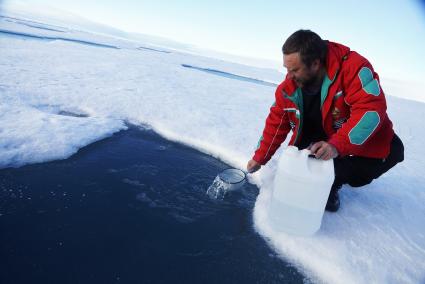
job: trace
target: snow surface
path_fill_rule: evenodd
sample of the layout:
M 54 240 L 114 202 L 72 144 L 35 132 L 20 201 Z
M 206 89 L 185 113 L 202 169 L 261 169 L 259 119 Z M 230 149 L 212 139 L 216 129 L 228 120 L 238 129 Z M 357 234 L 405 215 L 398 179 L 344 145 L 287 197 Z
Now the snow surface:
M 247 66 L 181 52 L 145 42 L 141 42 L 105 35 L 106 28 L 100 32 L 91 26 L 85 31 L 65 22 L 58 24 L 42 14 L 16 13 L 9 9 L 1 12 L 0 25 L 0 168 L 21 166 L 27 164 L 67 158 L 83 147 L 126 128 L 127 123 L 149 126 L 167 138 L 187 144 L 243 169 L 252 155 L 264 125 L 264 120 L 274 99 L 274 87 L 250 81 L 215 75 L 200 69 L 210 69 L 268 82 L 279 82 L 283 75 L 277 71 Z M 388 96 L 388 111 L 397 132 L 404 142 L 406 150 L 404 162 L 368 186 L 356 189 L 345 186 L 341 192 L 342 206 L 338 213 L 325 213 L 321 229 L 315 236 L 306 239 L 275 232 L 269 225 L 267 210 L 279 151 L 269 164 L 250 178 L 261 188 L 253 214 L 256 229 L 281 255 L 299 268 L 309 278 L 315 282 L 338 283 L 425 283 L 425 201 L 424 132 L 421 124 L 425 119 L 425 104 Z M 402 96 L 403 89 L 419 95 L 424 88 L 415 89 L 408 83 L 382 80 L 382 85 L 387 94 Z M 199 68 L 186 68 L 182 65 L 188 65 Z

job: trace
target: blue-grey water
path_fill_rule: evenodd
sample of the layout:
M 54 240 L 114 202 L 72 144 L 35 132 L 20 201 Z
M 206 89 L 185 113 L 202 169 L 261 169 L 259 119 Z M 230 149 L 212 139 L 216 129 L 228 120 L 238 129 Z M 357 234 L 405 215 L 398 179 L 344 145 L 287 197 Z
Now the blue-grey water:
M 209 156 L 182 145 L 165 140 L 151 131 L 130 126 L 129 129 L 81 149 L 78 153 L 65 160 L 0 170 L 0 284 L 31 283 L 268 283 L 302 283 L 305 279 L 296 269 L 279 258 L 253 228 L 252 213 L 258 189 L 247 182 L 239 191 L 229 193 L 222 201 L 210 199 L 205 193 L 218 173 L 229 166 Z
M 244 76 L 238 75 L 231 73 L 209 68 L 204 68 L 190 65 L 186 64 L 181 64 L 182 67 L 193 69 L 204 72 L 214 75 L 241 81 L 262 85 L 276 88 L 278 84 L 270 82 L 269 82 L 262 80 L 257 79 Z

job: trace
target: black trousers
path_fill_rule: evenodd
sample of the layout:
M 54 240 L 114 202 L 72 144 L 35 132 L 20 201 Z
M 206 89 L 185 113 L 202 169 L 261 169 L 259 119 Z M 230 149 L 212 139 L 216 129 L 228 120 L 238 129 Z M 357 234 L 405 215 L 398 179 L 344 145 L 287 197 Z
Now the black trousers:
M 404 147 L 402 142 L 398 136 L 395 133 L 391 142 L 390 153 L 386 159 L 379 159 L 354 156 L 348 156 L 334 159 L 335 179 L 332 189 L 339 189 L 344 183 L 354 187 L 358 187 L 366 185 L 370 183 L 375 179 L 379 177 L 400 162 L 404 161 Z

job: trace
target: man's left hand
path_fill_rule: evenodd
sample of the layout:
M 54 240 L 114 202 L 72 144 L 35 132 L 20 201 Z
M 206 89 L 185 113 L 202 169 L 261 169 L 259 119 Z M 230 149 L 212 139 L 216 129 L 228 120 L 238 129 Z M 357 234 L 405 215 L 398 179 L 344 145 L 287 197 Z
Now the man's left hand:
M 327 160 L 335 158 L 339 155 L 337 150 L 333 145 L 328 143 L 324 141 L 320 141 L 315 143 L 308 148 L 311 152 L 313 154 L 314 154 L 317 159 L 320 159 Z

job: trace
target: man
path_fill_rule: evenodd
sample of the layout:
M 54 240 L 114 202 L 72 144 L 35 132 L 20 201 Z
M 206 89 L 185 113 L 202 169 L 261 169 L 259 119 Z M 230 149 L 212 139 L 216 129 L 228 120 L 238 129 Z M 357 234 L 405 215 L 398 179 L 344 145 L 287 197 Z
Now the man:
M 308 148 L 316 158 L 325 160 L 334 159 L 335 179 L 331 189 L 326 207 L 327 211 L 336 212 L 340 205 L 338 191 L 344 183 L 356 187 L 368 184 L 404 159 L 404 148 L 402 142 L 394 132 L 391 122 L 386 112 L 386 100 L 379 82 L 379 78 L 368 61 L 358 53 L 341 44 L 323 40 L 314 32 L 307 30 L 299 30 L 290 36 L 282 46 L 284 66 L 287 70 L 286 78 L 277 88 L 275 95 L 276 100 L 270 110 L 261 139 L 253 157 L 248 163 L 247 168 L 248 172 L 254 172 L 269 161 L 291 130 L 292 134 L 289 144 L 302 149 Z

